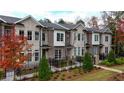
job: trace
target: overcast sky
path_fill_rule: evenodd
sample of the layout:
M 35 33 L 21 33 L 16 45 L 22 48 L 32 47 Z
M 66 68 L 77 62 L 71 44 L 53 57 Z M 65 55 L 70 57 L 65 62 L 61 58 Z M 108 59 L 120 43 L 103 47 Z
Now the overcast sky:
M 51 0 L 0 0 L 1 3 L 0 8 L 0 15 L 4 15 L 13 16 L 17 17 L 22 18 L 28 15 L 31 15 L 37 19 L 37 20 L 47 18 L 51 20 L 53 22 L 58 19 L 62 18 L 67 21 L 74 22 L 75 20 L 75 19 L 79 18 L 84 19 L 88 17 L 94 16 L 98 16 L 98 17 L 100 16 L 100 12 L 98 11 L 93 11 L 91 12 L 90 10 L 86 10 L 83 8 L 82 10 L 80 7 L 76 6 L 76 2 L 74 2 L 74 6 L 72 4 L 72 9 L 70 5 L 71 4 L 68 4 L 64 2 L 63 1 L 65 0 L 53 0 L 56 1 L 56 3 Z M 66 2 L 71 3 L 73 3 L 72 0 L 66 0 Z M 80 9 L 77 10 L 73 9 L 74 7 L 78 8 Z M 57 1 L 59 1 L 59 5 L 58 3 L 57 5 Z M 83 6 L 85 6 L 84 4 Z M 82 4 L 81 5 L 82 7 Z

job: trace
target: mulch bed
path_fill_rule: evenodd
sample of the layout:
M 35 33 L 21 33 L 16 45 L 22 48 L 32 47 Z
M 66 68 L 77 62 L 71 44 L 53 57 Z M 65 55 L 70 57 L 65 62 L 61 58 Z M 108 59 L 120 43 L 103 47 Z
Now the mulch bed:
M 124 73 L 120 74 L 116 74 L 109 78 L 107 79 L 110 81 L 124 81 Z

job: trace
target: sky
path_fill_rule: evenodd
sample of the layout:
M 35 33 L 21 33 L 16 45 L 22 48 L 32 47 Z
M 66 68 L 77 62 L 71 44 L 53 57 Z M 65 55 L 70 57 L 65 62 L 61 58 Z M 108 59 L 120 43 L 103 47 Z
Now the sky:
M 22 18 L 26 16 L 31 15 L 38 20 L 46 18 L 50 19 L 53 23 L 54 21 L 59 19 L 62 18 L 66 21 L 73 22 L 78 18 L 78 19 L 80 18 L 84 20 L 85 18 L 93 16 L 98 16 L 98 17 L 100 16 L 100 12 L 96 10 L 96 11 L 89 9 L 84 9 L 87 8 L 84 4 L 82 9 L 82 3 L 77 4 L 77 1 L 79 0 L 0 0 L 1 3 L 0 8 L 0 15 L 4 15 L 13 16 L 17 17 Z M 72 6 L 71 4 L 72 2 Z
M 88 11 L 90 12 L 82 11 L 39 11 L 38 13 L 32 12 L 34 11 L 27 13 L 29 12 L 22 11 L 18 11 L 12 10 L 10 11 L 0 11 L 1 16 L 2 15 L 5 15 L 17 17 L 22 18 L 26 16 L 31 15 L 38 20 L 46 18 L 50 19 L 52 22 L 57 21 L 62 18 L 66 21 L 73 22 L 77 21 L 75 20 L 77 19 L 81 19 L 85 21 L 85 19 L 90 18 L 92 16 L 96 16 L 100 17 L 100 12 L 94 11 L 95 12 L 91 11 L 93 12 Z

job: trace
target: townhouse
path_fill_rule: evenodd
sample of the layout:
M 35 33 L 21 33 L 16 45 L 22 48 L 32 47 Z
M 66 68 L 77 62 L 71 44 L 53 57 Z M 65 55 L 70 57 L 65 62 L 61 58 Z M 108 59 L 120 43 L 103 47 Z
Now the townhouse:
M 42 58 L 42 56 L 46 56 L 48 60 L 49 59 L 60 60 L 64 59 L 66 60 L 78 57 L 80 57 L 84 56 L 85 52 L 88 51 L 94 56 L 96 56 L 96 59 L 99 59 L 99 55 L 103 54 L 106 55 L 107 55 L 111 48 L 111 32 L 107 27 L 101 28 L 103 29 L 89 28 L 85 27 L 84 23 L 81 21 L 75 24 L 69 23 L 60 24 L 56 23 L 50 23 L 46 22 L 38 21 L 34 18 L 32 16 L 28 16 L 23 18 L 20 18 L 5 16 L 0 15 L 0 35 L 6 34 L 10 34 L 13 28 L 13 26 L 15 26 L 16 34 L 19 35 L 23 36 L 27 36 L 29 45 L 30 44 L 33 44 L 32 48 L 28 50 L 28 53 L 32 53 L 33 54 L 31 58 L 29 58 L 28 62 L 26 62 L 25 66 L 29 67 L 33 67 L 38 65 L 40 58 Z
M 42 57 L 42 50 L 41 48 L 42 44 L 42 40 L 41 36 L 42 34 L 42 30 L 44 26 L 39 23 L 36 19 L 29 15 L 29 16 L 23 18 L 19 18 L 6 16 L 0 15 L 0 21 L 1 19 L 0 26 L 1 30 L 0 28 L 1 35 L 7 35 L 12 33 L 13 29 L 13 27 L 16 31 L 15 33 L 18 35 L 22 36 L 26 36 L 28 40 L 29 45 L 30 44 L 33 44 L 32 48 L 28 50 L 29 55 L 31 53 L 32 55 L 25 64 L 26 67 L 33 67 L 37 65 L 38 65 L 40 57 L 41 55 Z
M 59 24 L 69 29 L 71 34 L 70 40 L 71 44 L 73 47 L 71 51 L 71 57 L 75 58 L 76 60 L 80 60 L 80 56 L 81 58 L 85 53 L 86 52 L 85 43 L 87 41 L 86 38 L 86 32 L 84 30 L 85 28 L 84 23 L 80 22 L 79 23 L 73 24 L 65 24 L 67 23 L 63 24 Z
M 97 64 L 99 62 L 99 58 L 102 59 L 101 57 L 103 57 L 107 56 L 109 52 L 111 49 L 112 35 L 112 33 L 109 28 L 105 27 L 101 28 L 103 29 L 93 28 L 86 28 L 85 30 L 87 33 L 87 37 L 86 50 L 90 52 L 93 56 L 94 58 L 95 56 L 95 62 L 97 62 L 93 64 Z

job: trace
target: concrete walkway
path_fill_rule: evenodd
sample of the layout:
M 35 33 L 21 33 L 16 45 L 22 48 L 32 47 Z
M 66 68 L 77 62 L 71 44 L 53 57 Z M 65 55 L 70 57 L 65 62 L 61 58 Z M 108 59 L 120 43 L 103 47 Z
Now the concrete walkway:
M 123 73 L 123 71 L 116 69 L 111 68 L 98 65 L 93 65 L 96 67 L 98 67 L 102 69 L 115 72 L 119 73 Z

